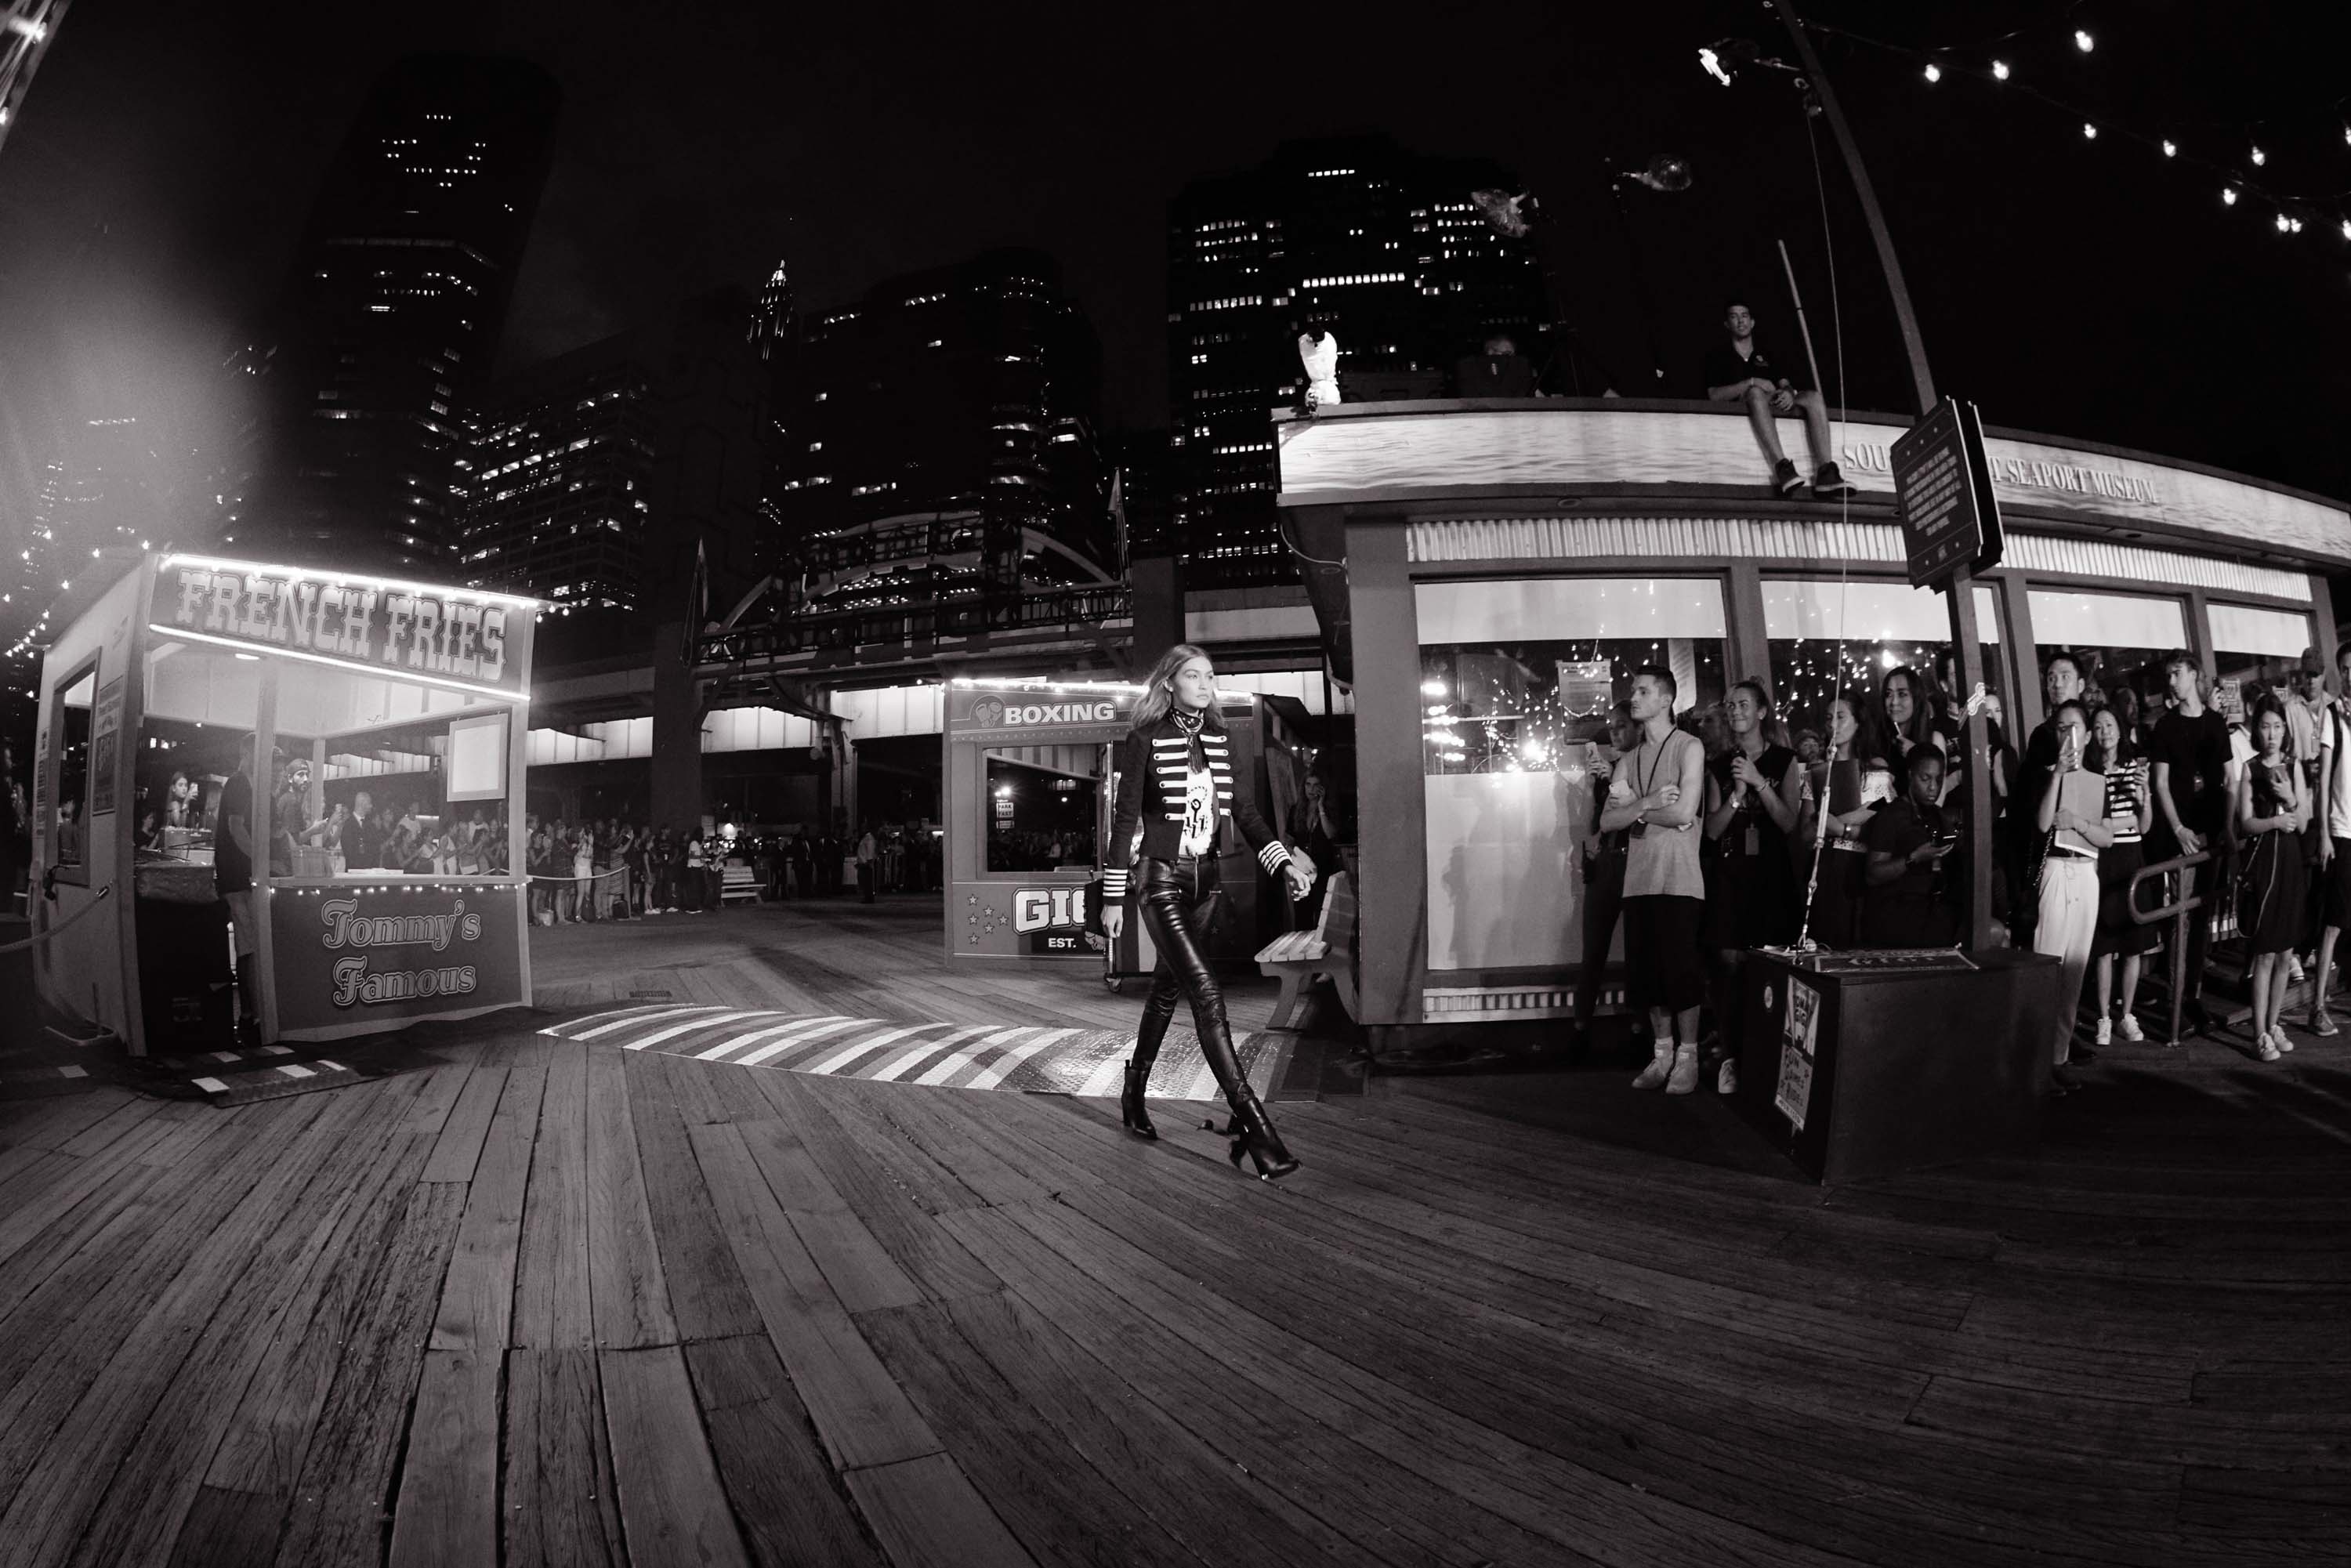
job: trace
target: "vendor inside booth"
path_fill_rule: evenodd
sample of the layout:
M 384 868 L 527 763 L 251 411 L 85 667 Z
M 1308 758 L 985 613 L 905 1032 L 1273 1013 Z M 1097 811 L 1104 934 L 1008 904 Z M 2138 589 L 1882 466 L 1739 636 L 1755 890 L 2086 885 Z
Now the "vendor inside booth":
M 141 1055 L 294 1039 L 329 1040 L 528 1002 L 530 993 L 519 843 L 533 601 L 294 568 L 174 556 L 145 559 L 60 634 L 44 666 L 36 790 L 56 807 L 37 810 L 37 923 L 57 932 L 43 954 L 41 981 L 51 1005 L 116 1032 Z

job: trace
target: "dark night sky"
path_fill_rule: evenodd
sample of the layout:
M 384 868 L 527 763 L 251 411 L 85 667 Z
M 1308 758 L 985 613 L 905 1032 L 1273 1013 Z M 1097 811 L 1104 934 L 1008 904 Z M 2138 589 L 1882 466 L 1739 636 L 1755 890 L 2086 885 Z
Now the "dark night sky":
M 1644 361 L 1627 246 L 1606 205 L 1600 161 L 1673 150 L 1696 165 L 1696 188 L 1635 205 L 1677 390 L 1688 392 L 1726 290 L 1748 292 L 1771 330 L 1792 330 L 1771 238 L 1790 242 L 1824 361 L 1835 313 L 1802 120 L 1776 80 L 1719 88 L 1696 68 L 1696 47 L 1737 33 L 1784 53 L 1785 39 L 1761 5 L 1427 6 L 1400 27 L 1384 7 L 1197 5 L 1154 20 L 1143 8 L 867 5 L 719 5 L 259 4 L 231 12 L 153 0 L 90 0 L 71 11 L 0 157 L 0 526 L 19 518 L 65 421 L 132 413 L 194 444 L 214 439 L 222 413 L 208 372 L 276 288 L 319 177 L 371 75 L 420 47 L 515 51 L 549 66 L 568 93 L 556 167 L 522 273 L 503 359 L 514 365 L 592 340 L 687 291 L 728 278 L 753 286 L 788 255 L 803 305 L 844 302 L 882 277 L 1014 242 L 1055 254 L 1103 337 L 1113 424 L 1164 420 L 1164 206 L 1188 176 L 1254 163 L 1284 136 L 1381 129 L 1419 151 L 1490 155 L 1516 167 L 1559 214 L 1552 256 L 1586 340 L 1630 379 Z M 1830 41 L 1827 59 L 1888 209 L 1943 389 L 1975 396 L 1989 422 L 2136 445 L 2351 496 L 2351 452 L 2343 441 L 2351 249 L 2328 223 L 2285 240 L 2256 203 L 2223 209 L 2215 182 L 2006 90 L 1954 77 L 1929 89 L 1908 61 Z M 1918 44 L 1976 40 L 2024 23 L 2006 53 L 2024 81 L 2215 156 L 2242 159 L 2248 117 L 2267 114 L 2265 181 L 2312 196 L 2351 188 L 2351 155 L 2335 107 L 2351 26 L 2314 31 L 2308 5 L 1913 5 L 1814 0 L 1817 16 Z M 1907 384 L 1874 259 L 1823 131 L 1844 350 L 1855 407 L 1903 408 Z M 2087 57 L 2069 42 L 2077 22 L 2100 38 Z

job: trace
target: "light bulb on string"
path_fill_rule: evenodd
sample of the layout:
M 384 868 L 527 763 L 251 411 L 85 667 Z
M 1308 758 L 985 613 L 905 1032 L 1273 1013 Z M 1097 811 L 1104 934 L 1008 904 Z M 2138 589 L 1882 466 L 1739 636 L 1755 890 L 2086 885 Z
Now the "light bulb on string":
M 2222 199 L 2225 204 L 2234 205 L 2238 199 L 2236 190 L 2232 187 L 2224 187 L 2222 193 Z
M 2351 241 L 2351 218 L 2346 218 L 2341 222 L 2341 231 L 2346 241 Z
M 1930 84 L 1938 83 L 1941 78 L 1941 71 L 1937 64 L 1929 61 L 1924 68 L 1924 78 Z
M 2092 52 L 2095 47 L 2095 39 L 2086 29 L 2076 29 L 2074 37 L 2078 51 L 2085 53 Z
M 2265 153 L 2260 146 L 2254 144 L 2251 149 L 2251 161 L 2257 167 L 2265 164 Z
M 2009 66 L 2002 60 L 1995 59 L 1991 62 L 1991 68 L 1995 79 L 2001 81 L 2008 80 L 2011 73 Z
M 2097 127 L 2094 123 L 2085 122 L 2083 129 L 2084 137 L 2087 140 L 2095 140 L 2098 134 Z
M 2178 148 L 2176 143 L 2168 139 L 2165 139 L 2161 143 L 2163 153 L 2168 159 L 2177 156 Z

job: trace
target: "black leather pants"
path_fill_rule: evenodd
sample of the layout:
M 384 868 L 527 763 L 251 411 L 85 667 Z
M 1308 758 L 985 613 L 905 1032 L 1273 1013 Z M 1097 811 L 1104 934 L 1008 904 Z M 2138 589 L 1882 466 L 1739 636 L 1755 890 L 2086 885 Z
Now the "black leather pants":
M 1136 866 L 1137 900 L 1158 955 L 1152 989 L 1146 999 L 1134 1061 L 1147 1074 L 1181 995 L 1188 998 L 1203 1053 L 1220 1088 L 1232 1099 L 1236 1086 L 1246 1087 L 1229 1030 L 1223 995 L 1204 951 L 1203 941 L 1223 894 L 1216 861 L 1205 858 L 1176 860 L 1144 859 Z

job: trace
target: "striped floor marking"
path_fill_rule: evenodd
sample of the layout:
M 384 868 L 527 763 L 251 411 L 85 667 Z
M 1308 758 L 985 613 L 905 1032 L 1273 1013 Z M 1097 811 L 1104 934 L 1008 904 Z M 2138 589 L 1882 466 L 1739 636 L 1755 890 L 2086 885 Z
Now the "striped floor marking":
M 1134 1040 L 1132 1031 L 1020 1025 L 923 1022 L 709 1007 L 635 1007 L 590 1014 L 543 1029 L 543 1036 L 737 1065 L 914 1085 L 1116 1097 Z M 1212 1102 L 1221 1097 L 1191 1030 L 1171 1026 L 1151 1080 L 1153 1098 Z M 1260 1096 L 1270 1093 L 1288 1049 L 1282 1037 L 1249 1033 L 1238 1044 L 1246 1071 Z
M 275 1077 L 298 1081 L 319 1076 L 349 1073 L 352 1069 L 329 1060 L 319 1059 L 308 1064 L 287 1063 L 239 1075 L 235 1083 L 213 1076 L 197 1077 L 192 1081 L 195 1087 L 214 1094 L 228 1092 L 232 1088 L 245 1088 Z

